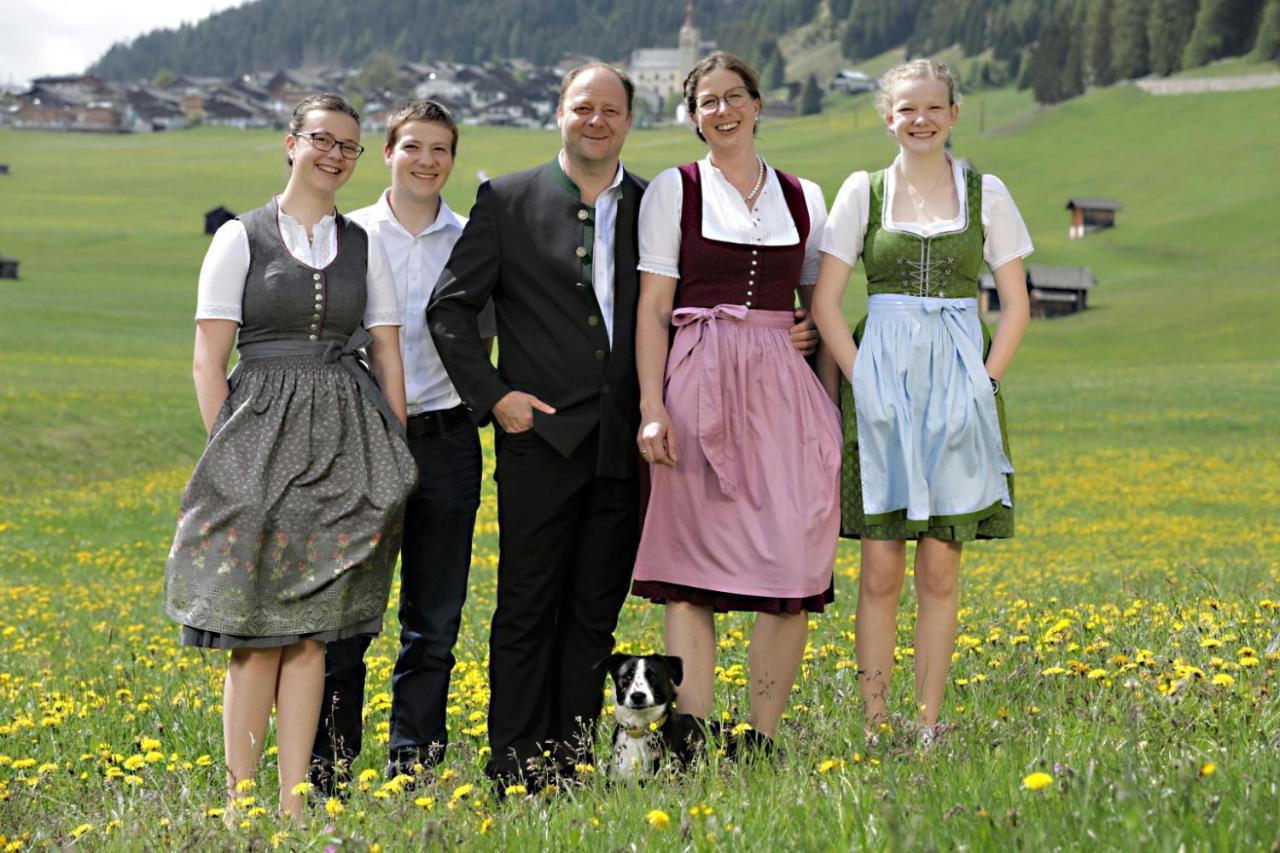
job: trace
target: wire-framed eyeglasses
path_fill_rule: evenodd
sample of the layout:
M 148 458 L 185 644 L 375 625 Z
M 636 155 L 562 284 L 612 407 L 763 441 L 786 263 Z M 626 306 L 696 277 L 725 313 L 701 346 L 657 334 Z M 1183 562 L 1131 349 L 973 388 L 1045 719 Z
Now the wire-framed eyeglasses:
M 366 149 L 355 142 L 340 142 L 331 134 L 321 131 L 312 131 L 310 132 L 294 132 L 292 136 L 305 138 L 318 152 L 328 152 L 337 144 L 343 157 L 352 160 L 357 160 Z
M 737 87 L 728 91 L 722 96 L 707 94 L 700 96 L 696 101 L 697 111 L 703 114 L 712 114 L 718 111 L 722 101 L 728 108 L 740 109 L 746 106 L 751 99 L 750 91 L 745 87 Z

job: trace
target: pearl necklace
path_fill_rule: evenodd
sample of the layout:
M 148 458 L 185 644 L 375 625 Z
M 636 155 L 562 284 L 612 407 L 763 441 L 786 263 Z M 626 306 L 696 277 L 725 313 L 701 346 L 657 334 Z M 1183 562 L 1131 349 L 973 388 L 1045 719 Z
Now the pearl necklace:
M 757 178 L 751 191 L 745 198 L 748 204 L 755 198 L 762 188 L 766 173 L 765 163 L 762 156 L 758 154 L 756 156 L 758 167 Z

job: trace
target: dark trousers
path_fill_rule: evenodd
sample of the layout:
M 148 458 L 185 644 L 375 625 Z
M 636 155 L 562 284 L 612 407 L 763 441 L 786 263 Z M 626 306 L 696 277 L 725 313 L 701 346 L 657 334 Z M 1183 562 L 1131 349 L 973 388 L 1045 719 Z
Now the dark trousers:
M 419 486 L 407 503 L 401 556 L 400 651 L 393 671 L 389 758 L 394 770 L 407 770 L 417 761 L 429 766 L 440 760 L 448 740 L 445 712 L 450 677 L 455 661 L 453 653 L 467 591 L 475 519 L 479 503 L 482 455 L 478 434 L 463 412 L 445 422 L 433 416 L 412 421 L 408 443 L 419 470 Z M 323 768 L 343 759 L 349 763 L 360 753 L 366 668 L 363 658 L 372 638 L 364 636 L 327 643 L 324 703 L 312 760 Z
M 627 593 L 639 538 L 637 481 L 595 477 L 597 442 L 594 433 L 567 459 L 531 431 L 502 436 L 497 459 L 500 552 L 496 607 L 490 633 L 490 704 L 488 722 L 491 753 L 486 773 L 500 779 L 519 776 L 539 762 L 544 749 L 553 749 L 561 765 L 572 762 L 590 742 L 601 707 L 605 671 L 595 666 L 612 651 L 618 615 Z

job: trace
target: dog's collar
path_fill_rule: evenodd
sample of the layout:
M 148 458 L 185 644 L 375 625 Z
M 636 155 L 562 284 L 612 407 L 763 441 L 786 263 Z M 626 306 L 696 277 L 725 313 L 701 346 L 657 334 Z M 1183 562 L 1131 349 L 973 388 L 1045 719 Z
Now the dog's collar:
M 660 718 L 652 722 L 636 727 L 624 727 L 625 733 L 632 738 L 639 739 L 647 736 L 652 732 L 662 727 L 668 719 L 668 714 L 664 713 Z

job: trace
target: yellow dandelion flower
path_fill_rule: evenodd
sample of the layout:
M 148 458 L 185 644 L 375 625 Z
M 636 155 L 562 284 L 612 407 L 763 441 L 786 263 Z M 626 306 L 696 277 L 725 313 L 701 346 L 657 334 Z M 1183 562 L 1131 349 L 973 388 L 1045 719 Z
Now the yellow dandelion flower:
M 732 727 L 731 732 L 732 736 L 740 736 L 747 732 L 752 730 L 753 728 L 750 723 L 743 722 Z
M 361 783 L 371 783 L 379 778 L 379 771 L 372 768 L 367 768 L 359 774 L 358 779 Z
M 253 790 L 256 786 L 254 779 L 243 779 L 236 783 L 234 790 L 239 793 L 244 793 Z
M 74 838 L 79 838 L 94 828 L 93 823 L 83 823 L 71 830 L 70 835 Z
M 225 812 L 225 808 L 215 807 L 211 807 L 205 810 L 205 817 L 217 818 L 222 817 Z
M 135 771 L 143 767 L 146 762 L 144 757 L 140 755 L 134 755 L 126 759 L 123 765 L 126 770 Z
M 309 781 L 301 781 L 292 788 L 292 794 L 296 796 L 306 796 L 312 791 L 314 786 Z
M 834 769 L 842 768 L 844 763 L 841 759 L 826 759 L 819 764 L 817 769 L 819 773 L 826 773 Z
M 1225 673 L 1217 673 L 1211 680 L 1212 685 L 1225 686 L 1231 686 L 1235 684 L 1235 678 Z
M 139 741 L 139 748 L 144 752 L 160 751 L 162 744 L 158 739 L 143 737 Z
M 521 784 L 514 784 L 506 787 L 504 792 L 506 796 L 522 796 L 527 794 L 527 787 Z
M 1199 778 L 1205 778 L 1211 776 L 1216 772 L 1216 765 L 1212 762 L 1206 762 L 1199 768 Z
M 195 761 L 196 766 L 203 767 L 211 766 L 214 762 L 210 755 L 206 754 L 199 755 Z
M 13 760 L 12 765 L 13 769 L 18 770 L 28 769 L 35 766 L 37 763 L 36 759 L 26 758 L 22 759 Z
M 414 805 L 425 810 L 431 810 L 434 805 L 434 798 L 429 796 L 424 796 L 414 799 Z
M 1087 674 L 1087 678 L 1090 680 L 1098 680 L 1106 677 L 1107 673 L 1107 670 L 1100 668 L 1091 669 Z
M 345 806 L 339 798 L 331 797 L 326 800 L 325 809 L 327 816 L 331 817 L 335 817 L 341 814 L 345 811 Z
M 646 815 L 646 820 L 649 825 L 660 830 L 666 830 L 670 825 L 670 817 L 665 811 L 657 809 L 649 811 Z
M 472 784 L 467 783 L 459 786 L 454 790 L 451 796 L 451 801 L 455 802 L 468 796 L 472 791 L 474 787 Z
M 1022 785 L 1026 790 L 1036 791 L 1052 785 L 1053 781 L 1053 777 L 1049 774 L 1044 772 L 1036 772 L 1026 776 L 1022 781 Z
M 491 828 L 493 824 L 493 817 L 485 817 L 481 823 L 479 829 L 480 834 L 486 834 Z

